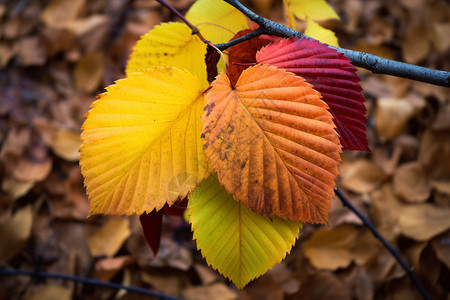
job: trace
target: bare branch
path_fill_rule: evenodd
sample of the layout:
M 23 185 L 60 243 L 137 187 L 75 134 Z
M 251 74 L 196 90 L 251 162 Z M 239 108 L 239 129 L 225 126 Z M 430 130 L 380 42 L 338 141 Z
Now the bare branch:
M 377 230 L 363 214 L 354 206 L 351 203 L 339 189 L 336 189 L 335 192 L 343 203 L 343 205 L 350 209 L 352 212 L 356 214 L 363 223 L 371 232 L 383 245 L 391 254 L 397 261 L 406 272 L 421 294 L 425 300 L 429 300 L 431 299 L 426 291 L 414 274 L 412 270 L 406 263 L 395 248 L 389 244 Z
M 117 283 L 101 281 L 97 279 L 81 277 L 63 274 L 43 272 L 41 271 L 16 270 L 0 267 L 0 274 L 4 275 L 15 276 L 21 276 L 19 275 L 43 278 L 63 279 L 90 285 L 101 286 L 121 290 L 121 289 L 126 290 L 130 292 L 142 294 L 152 296 L 158 299 L 177 300 L 182 300 L 182 299 L 175 297 L 167 295 L 154 291 L 142 288 L 135 287 L 118 284 Z
M 348 57 L 354 65 L 368 70 L 374 73 L 384 74 L 411 79 L 445 87 L 450 87 L 450 72 L 435 70 L 379 57 L 370 54 L 332 46 L 329 46 Z M 264 18 L 254 13 L 244 6 L 237 0 L 223 0 L 234 7 L 260 26 L 258 29 L 263 34 L 273 35 L 283 37 L 289 37 L 312 38 L 283 25 Z M 218 45 L 220 50 L 224 50 L 231 46 L 254 37 L 249 34 L 240 39 L 238 42 L 231 41 L 231 42 Z

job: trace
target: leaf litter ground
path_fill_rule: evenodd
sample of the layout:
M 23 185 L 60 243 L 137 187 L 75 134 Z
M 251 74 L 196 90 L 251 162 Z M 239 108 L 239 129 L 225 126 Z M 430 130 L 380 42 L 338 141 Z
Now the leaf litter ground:
M 332 201 L 331 227 L 306 226 L 291 255 L 265 275 L 255 281 L 239 296 L 233 287 L 208 267 L 195 248 L 189 228 L 180 217 L 165 217 L 160 252 L 155 258 L 146 244 L 137 218 L 95 216 L 86 219 L 89 209 L 77 159 L 79 129 L 86 111 L 101 88 L 124 76 L 124 66 L 130 51 L 139 37 L 161 21 L 173 20 L 172 16 L 153 1 L 64 1 L 51 1 L 45 6 L 35 0 L 24 6 L 18 1 L 0 5 L 0 14 L 4 25 L 0 29 L 0 166 L 1 185 L 0 218 L 0 259 L 3 266 L 32 270 L 37 266 L 44 271 L 98 278 L 102 280 L 139 286 L 190 299 L 259 299 L 263 296 L 269 299 L 322 299 L 330 298 L 349 299 L 419 298 L 417 293 L 395 261 L 337 200 Z M 354 204 L 369 217 L 383 235 L 398 248 L 434 298 L 443 298 L 449 291 L 444 279 L 450 275 L 449 241 L 450 171 L 448 167 L 450 126 L 448 90 L 408 80 L 373 74 L 360 70 L 368 121 L 368 138 L 372 153 L 344 152 L 339 185 Z M 321 24 L 336 30 L 341 46 L 448 71 L 448 3 L 438 0 L 426 5 L 423 1 L 368 1 L 329 1 L 346 20 L 341 24 L 334 20 Z M 0 298 L 17 298 L 22 292 L 26 300 L 49 295 L 64 299 L 133 299 L 143 296 L 97 287 L 82 286 L 56 280 L 29 281 L 26 277 L 1 276 Z M 282 16 L 281 5 L 278 1 L 249 1 L 250 5 L 276 20 Z M 183 12 L 189 7 L 190 1 L 177 1 L 172 4 Z M 299 20 L 296 28 L 301 29 L 306 25 Z M 410 20 L 432 20 L 418 24 Z

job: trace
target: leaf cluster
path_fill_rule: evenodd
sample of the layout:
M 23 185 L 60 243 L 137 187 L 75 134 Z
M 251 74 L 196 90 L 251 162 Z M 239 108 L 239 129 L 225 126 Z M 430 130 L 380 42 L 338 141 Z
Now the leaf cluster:
M 365 133 L 365 109 L 356 71 L 347 58 L 325 44 L 337 44 L 334 34 L 312 21 L 338 17 L 325 1 L 285 1 L 291 27 L 295 16 L 308 19 L 309 34 L 325 43 L 297 38 L 285 39 L 269 36 L 261 36 L 230 48 L 225 54 L 227 62 L 211 60 L 207 45 L 226 42 L 256 28 L 239 11 L 224 2 L 200 0 L 196 2 L 186 14 L 186 19 L 197 27 L 206 40 L 202 41 L 186 24 L 173 22 L 159 25 L 142 37 L 135 47 L 126 68 L 127 78 L 118 81 L 94 102 L 83 126 L 80 162 L 91 205 L 91 213 L 142 215 L 141 221 L 188 196 L 187 218 L 191 224 L 198 247 L 209 263 L 241 288 L 279 262 L 290 251 L 304 222 L 326 224 L 337 176 L 341 149 L 369 150 Z M 213 82 L 208 81 L 215 69 L 219 73 Z

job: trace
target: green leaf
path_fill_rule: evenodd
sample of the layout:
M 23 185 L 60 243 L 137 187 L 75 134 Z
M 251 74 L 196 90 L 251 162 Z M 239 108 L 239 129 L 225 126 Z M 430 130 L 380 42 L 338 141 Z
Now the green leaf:
M 302 227 L 302 223 L 282 219 L 278 217 L 271 218 L 262 216 L 253 212 L 240 202 L 235 201 L 220 184 L 216 175 L 211 175 L 200 184 L 189 197 L 187 216 L 192 226 L 193 236 L 197 241 L 197 246 L 208 263 L 226 277 L 233 281 L 238 288 L 242 289 L 248 282 L 264 273 L 282 260 L 291 249 Z

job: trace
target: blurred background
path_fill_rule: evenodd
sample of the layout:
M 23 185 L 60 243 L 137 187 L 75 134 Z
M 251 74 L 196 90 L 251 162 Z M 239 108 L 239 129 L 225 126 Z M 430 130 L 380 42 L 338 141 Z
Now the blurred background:
M 79 134 L 84 115 L 103 88 L 124 77 L 124 69 L 129 54 L 139 37 L 159 23 L 176 19 L 154 0 L 2 0 L 0 7 L 0 266 L 17 269 L 38 270 L 92 278 L 151 289 L 168 295 L 193 299 L 420 299 L 420 295 L 394 259 L 361 223 L 357 217 L 333 198 L 330 227 L 306 225 L 295 247 L 285 260 L 263 276 L 255 280 L 241 293 L 207 265 L 195 247 L 189 227 L 180 217 L 165 217 L 160 251 L 155 257 L 146 243 L 137 217 L 88 216 L 89 207 L 78 162 Z M 352 202 L 398 250 L 415 272 L 433 299 L 450 299 L 450 89 L 359 70 L 366 101 L 368 121 L 367 132 L 372 152 L 344 152 L 339 186 Z M 397 1 L 329 0 L 342 20 L 320 23 L 336 32 L 342 47 L 442 70 L 450 71 L 450 3 L 444 0 L 405 0 Z M 147 296 L 63 280 L 0 275 L 0 299 L 155 299 Z M 243 2 L 255 11 L 278 22 L 285 23 L 282 0 L 254 0 Z M 169 2 L 184 14 L 193 0 L 174 0 Z

